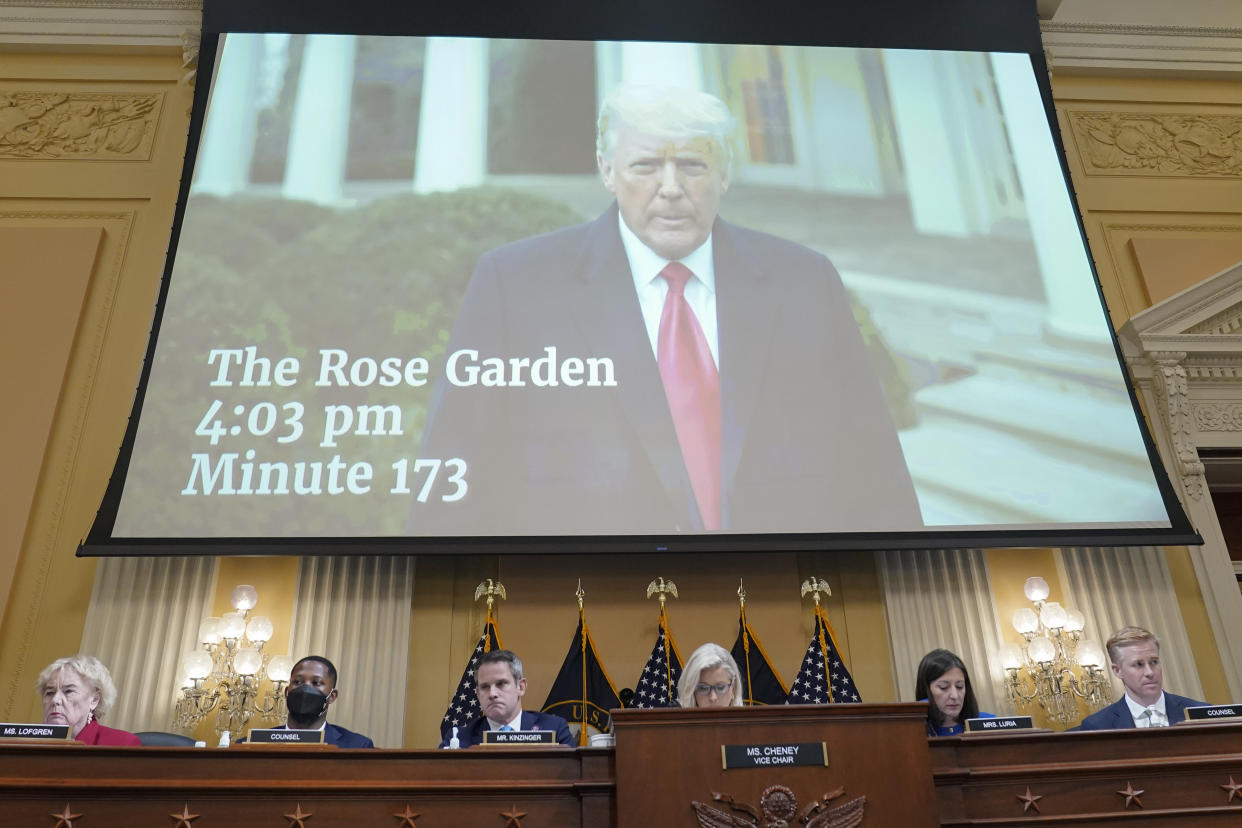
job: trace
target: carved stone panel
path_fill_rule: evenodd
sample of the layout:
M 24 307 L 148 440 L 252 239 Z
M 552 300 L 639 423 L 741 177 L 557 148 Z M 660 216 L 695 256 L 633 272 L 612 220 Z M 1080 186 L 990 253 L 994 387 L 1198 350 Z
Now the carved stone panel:
M 161 93 L 143 94 L 42 91 L 0 92 L 0 158 L 120 160 L 146 161 L 151 158 L 153 139 L 164 97 Z
M 1088 175 L 1131 175 L 1137 172 L 1150 176 L 1242 177 L 1242 115 L 1183 113 L 1158 113 L 1095 111 L 1068 111 L 1067 115 Z

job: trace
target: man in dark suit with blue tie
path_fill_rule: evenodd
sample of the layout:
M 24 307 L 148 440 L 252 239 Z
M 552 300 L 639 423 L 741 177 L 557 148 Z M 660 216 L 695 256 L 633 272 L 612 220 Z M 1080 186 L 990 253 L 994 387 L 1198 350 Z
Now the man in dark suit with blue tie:
M 324 742 L 342 748 L 375 748 L 371 738 L 326 721 L 330 705 L 338 698 L 337 681 L 337 671 L 332 662 L 321 656 L 313 655 L 302 658 L 293 666 L 285 693 L 286 706 L 288 710 L 287 727 L 307 730 L 324 729 Z
M 500 649 L 490 651 L 480 656 L 475 672 L 477 697 L 483 714 L 456 733 L 458 747 L 466 748 L 483 742 L 483 733 L 488 730 L 503 730 L 520 731 L 549 730 L 554 732 L 557 743 L 572 747 L 576 742 L 566 720 L 556 715 L 522 710 L 521 703 L 527 684 L 521 660 L 512 651 Z M 450 747 L 451 735 L 442 741 L 439 748 Z
M 731 224 L 718 217 L 721 200 L 730 187 L 732 114 L 720 100 L 704 92 L 623 85 L 606 98 L 598 122 L 597 161 L 603 182 L 617 202 L 595 221 L 506 245 L 481 256 L 463 301 L 429 408 L 420 457 L 465 461 L 411 510 L 408 529 L 415 534 L 660 534 L 722 530 L 752 533 L 903 530 L 922 526 L 919 507 L 890 413 L 840 279 L 827 257 L 799 244 Z
M 1125 689 L 1123 697 L 1113 704 L 1085 718 L 1075 730 L 1099 730 L 1169 726 L 1184 720 L 1186 707 L 1201 706 L 1207 703 L 1164 692 L 1158 640 L 1150 631 L 1132 626 L 1127 626 L 1115 632 L 1106 645 L 1113 673 L 1120 678 Z

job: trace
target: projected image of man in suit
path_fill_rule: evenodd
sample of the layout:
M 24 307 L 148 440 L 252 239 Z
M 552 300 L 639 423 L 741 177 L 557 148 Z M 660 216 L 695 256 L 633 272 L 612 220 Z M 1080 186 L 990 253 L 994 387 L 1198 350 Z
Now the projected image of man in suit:
M 732 113 L 711 94 L 674 88 L 623 85 L 606 97 L 598 119 L 596 158 L 603 184 L 617 202 L 595 221 L 503 246 L 481 257 L 462 304 L 448 350 L 509 361 L 556 354 L 549 381 L 508 377 L 489 388 L 464 384 L 449 371 L 433 391 L 421 457 L 465 459 L 467 491 L 458 500 L 414 504 L 409 524 L 413 533 L 660 533 L 690 531 L 796 532 L 901 530 L 921 526 L 919 508 L 892 421 L 838 274 L 825 256 L 802 245 L 734 225 L 718 216 L 730 184 Z M 589 358 L 606 360 L 612 382 L 584 384 L 573 371 Z

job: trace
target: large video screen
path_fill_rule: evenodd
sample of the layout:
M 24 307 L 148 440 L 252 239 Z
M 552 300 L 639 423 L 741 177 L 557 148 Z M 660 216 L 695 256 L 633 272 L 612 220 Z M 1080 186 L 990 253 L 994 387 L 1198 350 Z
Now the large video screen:
M 860 45 L 234 31 L 221 34 L 200 74 L 204 104 L 158 324 L 130 436 L 89 550 L 226 539 L 391 541 L 402 549 L 455 550 L 458 538 L 493 548 L 526 543 L 664 548 L 929 546 L 1192 536 L 1145 435 L 1104 312 L 1048 116 L 1039 60 L 1026 52 Z

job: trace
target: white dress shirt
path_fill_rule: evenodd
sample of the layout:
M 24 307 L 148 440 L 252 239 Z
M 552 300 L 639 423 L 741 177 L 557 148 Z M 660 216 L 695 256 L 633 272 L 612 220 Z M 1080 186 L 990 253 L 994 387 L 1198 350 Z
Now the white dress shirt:
M 658 275 L 670 261 L 653 252 L 626 224 L 623 217 L 618 214 L 621 239 L 627 256 L 653 353 L 658 359 L 658 342 L 659 326 L 664 304 L 668 291 L 668 282 Z M 679 259 L 695 276 L 687 282 L 684 291 L 686 300 L 696 317 L 716 364 L 719 369 L 719 352 L 712 240 L 710 234 L 706 241 L 687 256 Z
M 486 718 L 490 729 L 496 731 L 507 725 L 516 731 L 521 730 L 521 726 L 522 710 L 519 708 L 514 718 L 507 722 L 497 722 L 489 717 Z
M 1153 705 L 1145 706 L 1131 698 L 1127 693 L 1125 696 L 1126 702 L 1136 726 L 1140 728 L 1155 727 L 1164 727 L 1169 725 L 1169 720 L 1167 715 L 1165 694 L 1162 692 L 1158 699 Z

